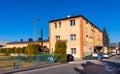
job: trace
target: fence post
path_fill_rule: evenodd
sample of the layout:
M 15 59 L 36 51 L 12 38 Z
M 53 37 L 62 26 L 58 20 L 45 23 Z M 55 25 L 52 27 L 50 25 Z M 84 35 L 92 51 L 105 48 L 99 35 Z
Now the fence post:
M 49 56 L 50 64 L 52 64 L 53 60 L 53 59 L 52 55 Z
M 36 66 L 39 65 L 39 56 L 36 56 Z
M 18 69 L 20 69 L 20 63 L 21 61 L 20 56 L 18 56 Z

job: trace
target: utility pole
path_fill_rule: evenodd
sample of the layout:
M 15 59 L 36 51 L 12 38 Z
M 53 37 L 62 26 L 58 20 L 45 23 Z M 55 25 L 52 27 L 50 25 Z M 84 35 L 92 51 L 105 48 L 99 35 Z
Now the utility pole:
M 38 18 L 34 17 L 34 42 L 36 42 L 36 22 L 40 20 L 40 18 Z
M 43 34 L 42 27 L 40 31 L 41 35 L 41 45 L 43 48 Z

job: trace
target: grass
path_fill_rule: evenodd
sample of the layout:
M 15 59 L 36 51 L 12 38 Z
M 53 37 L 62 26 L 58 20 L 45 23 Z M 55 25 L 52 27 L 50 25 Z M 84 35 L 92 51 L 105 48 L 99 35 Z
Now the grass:
M 0 56 L 0 58 L 12 58 L 17 56 Z
M 17 69 L 18 65 L 18 60 L 17 59 L 15 60 L 0 60 L 0 71 L 3 70 L 16 69 Z M 36 58 L 34 58 L 31 56 L 29 57 L 21 58 L 21 63 L 20 61 L 21 65 L 21 68 L 33 66 L 37 65 L 36 64 Z M 49 63 L 49 59 L 46 57 L 41 58 L 39 60 L 39 64 L 41 65 L 48 64 Z M 0 58 L 12 58 L 9 56 L 0 56 Z
M 5 70 L 13 69 L 17 69 L 17 67 L 18 61 L 16 60 L 3 60 L 5 61 L 0 61 L 0 71 Z M 31 66 L 35 66 L 36 65 L 36 61 L 34 60 L 22 60 L 21 63 L 21 68 L 30 67 Z M 40 65 L 49 64 L 49 61 L 42 62 L 44 61 L 39 61 L 39 63 Z
M 0 60 L 1 58 L 0 63 L 0 71 L 3 70 L 16 69 L 17 69 L 18 63 L 17 56 L 0 56 Z M 26 56 L 21 58 L 21 63 L 20 61 L 21 64 L 21 68 L 33 66 L 37 65 L 36 64 L 36 57 L 34 56 Z M 47 53 L 39 53 L 39 55 L 37 55 L 42 57 L 39 57 L 39 64 L 42 65 L 49 64 L 50 62 L 48 57 L 51 55 L 54 56 L 53 55 L 53 54 Z M 16 58 L 16 59 L 2 60 L 2 58 Z M 58 55 L 54 55 L 55 56 L 56 56 Z M 59 60 L 59 59 L 58 58 L 58 60 Z

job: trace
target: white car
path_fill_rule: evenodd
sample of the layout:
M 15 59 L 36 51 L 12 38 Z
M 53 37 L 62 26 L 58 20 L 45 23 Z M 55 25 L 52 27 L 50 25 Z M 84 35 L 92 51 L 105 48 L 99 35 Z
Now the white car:
M 116 54 L 115 52 L 111 52 L 111 53 L 114 57 Z
M 103 58 L 109 58 L 111 56 L 107 53 L 103 53 Z
M 93 57 L 97 57 L 98 54 L 97 53 L 93 53 L 92 55 Z

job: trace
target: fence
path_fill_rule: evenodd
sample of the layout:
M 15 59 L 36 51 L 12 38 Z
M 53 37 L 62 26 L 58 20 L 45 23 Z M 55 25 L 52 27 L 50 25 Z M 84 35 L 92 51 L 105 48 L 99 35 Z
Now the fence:
M 0 58 L 0 70 L 16 69 L 19 69 L 24 67 L 37 66 L 45 65 L 54 63 L 58 63 L 60 60 L 60 56 L 58 55 L 53 55 L 55 56 L 49 55 L 42 55 L 40 56 L 20 56 L 16 57 L 4 58 Z

